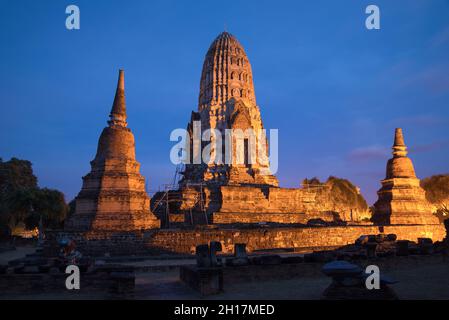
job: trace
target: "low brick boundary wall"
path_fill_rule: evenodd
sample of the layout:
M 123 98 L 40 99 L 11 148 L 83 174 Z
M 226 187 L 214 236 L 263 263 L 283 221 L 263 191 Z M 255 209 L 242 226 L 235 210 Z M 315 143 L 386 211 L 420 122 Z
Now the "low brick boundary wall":
M 431 238 L 435 241 L 442 241 L 446 234 L 444 226 L 440 225 L 395 225 L 382 227 L 369 225 L 353 226 L 301 227 L 287 227 L 216 229 L 161 229 L 144 232 L 128 233 L 101 232 L 75 233 L 66 232 L 60 233 L 55 232 L 48 237 L 43 251 L 45 256 L 54 256 L 58 254 L 59 248 L 55 237 L 64 235 L 74 240 L 77 245 L 77 249 L 86 255 L 95 256 L 103 256 L 107 254 L 112 256 L 123 255 L 138 255 L 167 253 L 194 254 L 197 245 L 209 243 L 211 241 L 221 241 L 224 253 L 232 254 L 236 243 L 245 243 L 248 251 L 275 249 L 292 249 L 296 251 L 307 251 L 338 247 L 353 243 L 360 235 L 377 234 L 381 233 L 388 234 L 392 233 L 397 235 L 398 240 L 408 240 L 415 241 L 419 238 Z
M 106 254 L 111 256 L 128 255 L 144 255 L 148 253 L 148 249 L 144 246 L 144 239 L 145 233 L 141 232 L 88 232 L 84 233 L 80 232 L 54 231 L 50 233 L 46 232 L 46 240 L 43 249 L 44 256 L 57 256 L 59 253 L 60 247 L 58 243 L 58 239 L 67 238 L 75 241 L 77 250 L 88 256 L 103 256 Z
M 236 243 L 246 243 L 248 252 L 259 250 L 279 248 L 292 248 L 296 249 L 307 248 L 318 248 L 342 246 L 353 243 L 361 235 L 384 233 L 388 234 L 392 233 L 397 235 L 398 240 L 408 240 L 415 241 L 422 237 L 431 238 L 435 241 L 441 241 L 445 236 L 445 227 L 441 225 L 397 225 L 380 227 L 376 226 L 345 226 L 325 227 L 269 228 L 247 229 L 190 230 L 160 230 L 147 237 L 144 242 L 147 248 L 158 248 L 177 253 L 194 253 L 196 245 L 203 244 L 213 241 L 221 241 L 224 253 L 232 253 Z

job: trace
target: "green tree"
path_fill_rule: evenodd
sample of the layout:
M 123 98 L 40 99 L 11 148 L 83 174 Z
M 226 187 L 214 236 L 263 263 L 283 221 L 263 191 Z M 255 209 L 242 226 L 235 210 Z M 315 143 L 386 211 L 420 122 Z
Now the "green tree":
M 47 228 L 56 228 L 61 227 L 64 220 L 67 214 L 68 210 L 68 206 L 65 201 L 64 195 L 59 191 L 46 188 L 37 190 L 34 199 L 33 207 L 33 211 L 29 218 L 26 222 L 28 228 L 32 228 L 38 226 L 39 220 L 42 216 L 43 225 Z
M 10 160 L 5 162 L 1 159 L 0 164 L 0 232 L 9 234 L 10 232 L 18 223 L 23 222 L 32 207 L 32 203 L 33 191 L 38 188 L 37 183 L 37 179 L 33 174 L 31 162 L 15 158 L 11 158 Z
M 41 217 L 45 227 L 56 227 L 60 226 L 67 213 L 67 206 L 65 202 L 64 195 L 58 191 L 45 188 L 40 189 L 37 184 L 37 177 L 33 174 L 32 165 L 30 161 L 13 158 L 6 162 L 0 160 L 0 232 L 4 234 L 8 233 L 18 225 L 23 223 L 29 228 L 33 228 L 39 225 Z
M 37 177 L 33 174 L 32 165 L 30 161 L 17 159 L 18 158 L 12 158 L 6 162 L 0 161 L 0 196 L 4 195 L 17 189 L 30 188 L 37 188 Z
M 33 206 L 35 202 L 37 188 L 20 188 L 12 191 L 6 195 L 5 200 L 6 206 L 5 217 L 5 221 L 7 225 L 11 230 L 15 228 L 19 223 L 24 222 L 33 211 Z

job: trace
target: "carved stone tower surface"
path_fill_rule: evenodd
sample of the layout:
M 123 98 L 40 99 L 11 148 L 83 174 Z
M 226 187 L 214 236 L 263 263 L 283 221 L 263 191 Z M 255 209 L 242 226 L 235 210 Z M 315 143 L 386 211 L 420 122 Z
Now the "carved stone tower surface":
M 190 135 L 190 164 L 186 165 L 183 179 L 180 184 L 192 182 L 205 182 L 209 184 L 226 185 L 230 184 L 239 185 L 265 185 L 278 186 L 278 182 L 275 176 L 269 171 L 267 138 L 262 134 L 263 126 L 260 111 L 256 102 L 251 65 L 243 47 L 235 37 L 227 32 L 223 32 L 214 40 L 206 54 L 201 75 L 198 112 L 193 112 L 188 128 Z M 201 123 L 201 132 L 210 129 L 219 132 L 222 142 L 221 158 L 216 155 L 220 145 L 210 151 L 212 161 L 206 162 L 200 159 L 200 163 L 194 161 L 194 156 L 202 153 L 197 150 L 203 150 L 208 143 L 202 142 L 200 148 L 195 149 L 194 143 L 195 131 L 195 124 Z M 233 136 L 229 149 L 225 150 L 225 129 L 240 129 L 243 134 L 239 139 Z M 215 157 L 227 163 L 212 163 Z M 212 136 L 211 141 L 216 141 L 215 136 Z M 227 153 L 230 160 L 225 161 Z M 246 133 L 253 132 L 253 137 Z
M 416 177 L 414 168 L 411 159 L 407 157 L 407 148 L 404 141 L 402 129 L 396 128 L 393 148 L 393 158 L 388 160 L 386 171 L 386 178 L 381 181 L 382 187 L 378 192 L 378 200 L 374 205 L 373 222 L 380 224 L 439 224 L 438 218 L 432 214 L 432 208 L 425 198 L 425 192 L 420 186 L 420 180 Z
M 65 229 L 71 231 L 133 231 L 145 229 L 158 228 L 160 224 L 156 217 L 149 210 L 150 199 L 145 191 L 145 178 L 139 173 L 140 165 L 135 159 L 135 148 L 134 137 L 127 125 L 126 105 L 124 87 L 124 71 L 120 70 L 117 88 L 108 124 L 101 133 L 95 158 L 91 163 L 91 172 L 84 176 L 82 189 L 76 198 L 76 211 L 65 225 Z

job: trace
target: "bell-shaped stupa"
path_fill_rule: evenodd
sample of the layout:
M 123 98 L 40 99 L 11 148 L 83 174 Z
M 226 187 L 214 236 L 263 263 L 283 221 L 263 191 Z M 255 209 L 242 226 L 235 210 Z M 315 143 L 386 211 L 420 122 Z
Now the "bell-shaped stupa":
M 65 224 L 65 229 L 69 231 L 135 231 L 156 228 L 160 227 L 160 222 L 150 211 L 150 200 L 145 190 L 145 178 L 139 173 L 140 165 L 135 158 L 135 146 L 134 137 L 127 125 L 126 105 L 124 87 L 124 71 L 120 70 L 117 88 L 108 124 L 101 133 L 95 158 L 91 163 L 91 172 L 84 176 L 82 189 L 76 198 L 76 208 L 74 213 Z
M 389 224 L 439 224 L 438 218 L 432 214 L 432 208 L 426 199 L 425 192 L 420 186 L 420 181 L 416 176 L 413 164 L 411 160 L 407 155 L 407 150 L 401 128 L 396 128 L 393 148 L 393 158 L 388 160 L 386 171 L 386 178 L 381 181 L 382 187 L 378 192 L 378 200 L 374 205 L 373 222 L 384 225 Z

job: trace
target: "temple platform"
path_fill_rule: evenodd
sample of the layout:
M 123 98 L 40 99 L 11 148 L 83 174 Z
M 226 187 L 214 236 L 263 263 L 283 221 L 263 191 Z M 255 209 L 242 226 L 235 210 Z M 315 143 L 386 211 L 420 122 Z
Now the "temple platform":
M 76 242 L 78 250 L 86 255 L 93 256 L 145 255 L 150 254 L 158 255 L 165 254 L 194 254 L 196 246 L 200 244 L 206 244 L 212 241 L 219 241 L 222 245 L 222 252 L 227 255 L 233 252 L 234 244 L 245 243 L 249 253 L 261 250 L 288 250 L 294 252 L 309 252 L 351 244 L 362 235 L 379 234 L 396 234 L 398 240 L 406 240 L 415 241 L 419 238 L 430 238 L 434 241 L 442 241 L 447 233 L 442 223 L 436 225 L 391 225 L 387 226 L 359 225 L 334 226 L 260 227 L 240 225 L 223 228 L 155 229 L 146 231 L 121 233 L 117 232 L 58 232 L 48 233 L 44 254 L 51 255 L 58 251 L 57 240 L 63 237 L 70 238 Z

